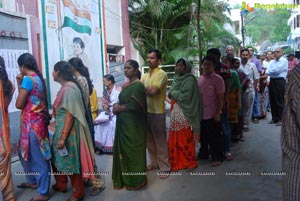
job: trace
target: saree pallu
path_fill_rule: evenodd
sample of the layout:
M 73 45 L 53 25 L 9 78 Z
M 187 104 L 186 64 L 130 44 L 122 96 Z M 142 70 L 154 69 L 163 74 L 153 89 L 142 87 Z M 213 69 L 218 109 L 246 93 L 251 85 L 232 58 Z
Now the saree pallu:
M 40 150 L 45 161 L 51 159 L 51 152 L 49 136 L 48 130 L 47 126 L 45 122 L 48 117 L 45 112 L 46 108 L 45 102 L 43 101 L 44 99 L 43 87 L 41 79 L 37 76 L 29 76 L 32 81 L 33 85 L 33 89 L 30 91 L 26 101 L 26 104 L 22 111 L 21 116 L 21 120 L 20 137 L 18 147 L 20 153 L 22 157 L 25 161 L 28 161 L 30 141 L 29 138 L 30 133 L 34 133 L 37 136 Z
M 2 81 L 0 79 L 0 123 L 1 127 L 0 134 L 0 184 L 1 192 L 3 200 L 8 201 L 15 201 L 16 199 L 14 195 L 14 189 L 12 177 L 11 172 L 11 156 L 10 139 L 8 114 L 6 109 L 5 107 L 4 98 L 4 94 L 2 85 Z
M 229 93 L 228 112 L 228 122 L 231 123 L 238 123 L 238 116 L 241 105 L 241 86 L 239 77 L 237 72 L 233 70 L 231 70 L 231 85 Z
M 119 96 L 119 105 L 126 105 L 126 111 L 117 114 L 114 145 L 113 152 L 113 162 L 112 177 L 114 188 L 119 189 L 125 187 L 130 190 L 135 190 L 141 188 L 147 183 L 146 170 L 146 109 L 147 107 L 145 89 L 141 82 L 136 82 L 129 85 L 123 89 Z
M 64 84 L 58 93 L 55 101 L 53 105 L 55 111 L 56 117 L 56 125 L 54 134 L 53 138 L 52 149 L 53 156 L 52 161 L 59 172 L 69 173 L 74 174 L 81 174 L 84 179 L 94 179 L 94 164 L 95 166 L 93 147 L 92 141 L 87 121 L 85 117 L 84 104 L 81 97 L 81 93 L 78 87 L 72 82 L 67 82 L 69 83 Z M 65 143 L 66 147 L 68 151 L 68 156 L 64 157 L 60 156 L 57 151 L 56 146 L 58 141 L 61 136 L 64 125 L 65 117 L 68 111 L 74 118 L 74 122 L 67 139 Z
M 178 104 L 172 101 L 171 110 L 170 126 L 169 133 L 168 145 L 169 153 L 169 160 L 171 167 L 172 171 L 177 171 L 183 169 L 193 169 L 197 167 L 197 164 L 195 152 L 195 145 L 193 137 L 193 133 L 191 127 Z

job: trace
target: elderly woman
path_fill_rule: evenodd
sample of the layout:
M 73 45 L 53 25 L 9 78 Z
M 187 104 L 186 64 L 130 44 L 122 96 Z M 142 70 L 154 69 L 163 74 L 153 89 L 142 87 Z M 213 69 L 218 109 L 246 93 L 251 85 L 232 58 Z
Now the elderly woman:
M 125 64 L 124 70 L 125 76 L 130 80 L 124 85 L 119 97 L 119 102 L 113 105 L 113 113 L 117 115 L 113 156 L 113 167 L 112 176 L 114 188 L 117 189 L 125 188 L 129 190 L 136 190 L 141 188 L 147 183 L 146 170 L 146 122 L 147 106 L 145 88 L 138 78 L 138 70 L 139 66 L 137 62 L 133 60 L 128 60 Z
M 171 114 L 169 136 L 168 144 L 169 152 L 169 159 L 171 167 L 173 171 L 177 171 L 183 169 L 193 169 L 197 167 L 197 163 L 196 159 L 194 137 L 199 140 L 200 131 L 201 111 L 201 104 L 200 95 L 198 87 L 196 78 L 191 72 L 192 67 L 190 63 L 186 59 L 182 58 L 176 62 L 175 76 L 168 97 L 171 101 Z
M 112 113 L 112 105 L 118 102 L 118 97 L 121 90 L 121 88 L 116 85 L 115 82 L 114 76 L 110 74 L 108 74 L 103 77 L 103 82 L 105 86 L 105 88 L 103 92 L 102 107 L 104 111 L 99 115 L 100 118 L 103 114 L 103 113 L 107 115 L 108 120 L 104 122 L 101 122 L 101 119 L 95 121 L 97 125 L 94 126 L 95 132 L 95 142 L 97 150 L 96 153 L 99 154 L 104 152 L 105 153 L 112 153 L 113 149 L 114 137 L 116 120 L 116 116 Z

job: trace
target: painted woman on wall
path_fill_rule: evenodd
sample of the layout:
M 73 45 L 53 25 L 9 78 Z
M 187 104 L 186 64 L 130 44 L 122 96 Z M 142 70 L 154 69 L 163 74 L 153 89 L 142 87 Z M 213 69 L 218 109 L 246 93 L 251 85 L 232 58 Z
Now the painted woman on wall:
M 90 60 L 89 60 L 88 56 L 85 51 L 85 46 L 86 48 L 84 41 L 79 37 L 74 37 L 72 43 L 73 41 L 73 53 L 67 57 L 66 61 L 68 61 L 72 58 L 77 57 L 81 59 L 84 65 L 88 68 L 92 67 L 91 66 Z

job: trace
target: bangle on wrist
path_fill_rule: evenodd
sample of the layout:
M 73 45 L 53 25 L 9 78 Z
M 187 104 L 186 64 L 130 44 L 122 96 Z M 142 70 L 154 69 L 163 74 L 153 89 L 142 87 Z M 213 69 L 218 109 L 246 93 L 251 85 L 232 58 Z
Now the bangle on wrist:
M 65 139 L 61 138 L 60 137 L 59 141 L 63 141 L 63 143 L 65 143 Z
M 69 132 L 63 131 L 62 130 L 62 134 L 60 139 L 64 140 L 65 141 L 68 136 Z

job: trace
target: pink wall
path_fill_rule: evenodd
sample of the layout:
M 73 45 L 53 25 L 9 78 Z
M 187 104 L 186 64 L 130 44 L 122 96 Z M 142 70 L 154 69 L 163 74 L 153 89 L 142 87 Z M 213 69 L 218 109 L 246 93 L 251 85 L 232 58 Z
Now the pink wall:
M 35 1 L 29 0 L 16 0 L 16 4 L 20 5 L 19 6 L 19 12 L 22 12 L 23 7 L 22 4 L 24 5 L 25 14 L 31 15 L 30 16 L 30 26 L 31 32 L 32 48 L 32 52 L 33 54 L 36 58 L 38 62 L 40 69 L 41 67 L 41 54 L 39 44 L 43 41 L 39 41 L 39 36 L 41 31 L 39 18 L 38 13 L 38 0 L 33 0 Z
M 131 59 L 131 55 L 130 40 L 129 22 L 128 9 L 128 0 L 121 0 L 121 9 L 123 29 L 122 28 L 123 37 L 123 41 L 125 49 L 125 61 L 129 59 Z

